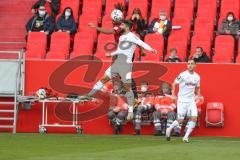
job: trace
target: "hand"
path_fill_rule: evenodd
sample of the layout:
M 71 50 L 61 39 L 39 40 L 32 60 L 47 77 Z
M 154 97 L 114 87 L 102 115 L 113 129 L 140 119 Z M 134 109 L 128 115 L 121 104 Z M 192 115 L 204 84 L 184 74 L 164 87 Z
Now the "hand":
M 60 28 L 58 31 L 59 32 L 63 32 Z
M 47 2 L 51 3 L 53 1 L 51 0 L 44 0 Z
M 146 53 L 143 51 L 141 51 L 140 54 L 142 56 L 146 56 Z
M 90 24 L 89 22 L 88 27 L 95 29 L 96 28 L 95 24 L 91 23 Z
M 156 49 L 152 49 L 151 51 L 153 54 L 157 54 L 157 50 Z
M 177 100 L 177 98 L 173 93 L 172 96 L 173 100 Z
M 65 31 L 70 34 L 70 31 L 69 30 Z
M 230 34 L 230 30 L 225 30 L 225 33 Z
M 48 35 L 49 35 L 49 31 L 45 31 L 45 34 Z
M 133 119 L 134 115 L 133 112 L 128 112 L 127 119 L 128 121 Z

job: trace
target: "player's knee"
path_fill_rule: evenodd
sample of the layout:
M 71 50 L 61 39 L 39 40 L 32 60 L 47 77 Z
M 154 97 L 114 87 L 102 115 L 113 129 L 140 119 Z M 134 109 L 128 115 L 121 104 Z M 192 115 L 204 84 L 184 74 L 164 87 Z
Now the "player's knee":
M 125 113 L 121 112 L 117 115 L 117 117 L 118 119 L 123 120 L 125 119 L 126 115 Z
M 188 123 L 188 127 L 191 127 L 192 129 L 195 128 L 196 124 L 197 123 L 193 121 L 189 121 Z
M 113 119 L 115 117 L 115 113 L 113 111 L 109 111 L 108 114 L 107 114 L 109 119 Z
M 190 120 L 196 123 L 197 121 L 197 117 L 191 117 Z

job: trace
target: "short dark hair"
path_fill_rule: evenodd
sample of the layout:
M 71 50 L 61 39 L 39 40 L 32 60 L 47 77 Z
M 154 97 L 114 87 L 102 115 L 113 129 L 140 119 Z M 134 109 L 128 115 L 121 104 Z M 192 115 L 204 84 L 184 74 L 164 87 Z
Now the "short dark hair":
M 196 62 L 194 58 L 190 58 L 190 60 L 189 58 L 187 62 L 192 61 L 196 64 Z
M 177 49 L 176 48 L 172 48 L 171 47 L 170 52 L 174 51 L 177 52 Z
M 133 24 L 131 21 L 127 20 L 124 20 L 121 22 L 128 26 L 131 31 Z
M 196 49 L 201 49 L 202 52 L 203 50 L 203 48 L 199 46 L 197 46 Z

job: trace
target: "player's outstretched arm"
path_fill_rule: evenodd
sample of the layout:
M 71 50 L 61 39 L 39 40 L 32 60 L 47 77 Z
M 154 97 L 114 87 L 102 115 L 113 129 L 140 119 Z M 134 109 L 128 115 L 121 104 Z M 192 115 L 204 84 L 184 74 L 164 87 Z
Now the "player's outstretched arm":
M 91 23 L 90 23 L 87 25 L 91 28 L 95 29 L 100 32 L 106 34 L 113 34 L 116 32 L 112 29 L 108 29 L 96 26 L 95 24 Z
M 157 50 L 156 50 L 152 48 L 147 44 L 140 39 L 136 36 L 135 35 L 129 38 L 128 39 L 127 41 L 131 42 L 145 49 L 146 50 L 147 50 L 153 53 L 153 54 L 157 54 Z

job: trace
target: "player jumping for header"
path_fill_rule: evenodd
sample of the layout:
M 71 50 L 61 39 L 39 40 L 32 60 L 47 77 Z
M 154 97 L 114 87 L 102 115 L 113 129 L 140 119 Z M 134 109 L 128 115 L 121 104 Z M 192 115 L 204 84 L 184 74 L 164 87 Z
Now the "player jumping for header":
M 177 113 L 177 118 L 166 131 L 166 137 L 169 142 L 170 140 L 171 133 L 173 128 L 181 126 L 183 122 L 185 117 L 188 116 L 189 118 L 188 127 L 184 137 L 183 136 L 183 141 L 187 143 L 189 142 L 189 137 L 191 133 L 195 127 L 197 119 L 198 112 L 197 107 L 195 101 L 195 90 L 199 97 L 203 97 L 201 96 L 200 87 L 200 77 L 195 71 L 196 63 L 195 61 L 191 59 L 192 60 L 188 60 L 187 64 L 188 70 L 183 72 L 177 77 L 172 85 L 172 96 L 175 97 L 175 88 L 177 84 L 179 84 L 179 88 L 177 104 L 177 109 L 178 115 Z
M 105 75 L 94 85 L 93 89 L 89 92 L 88 96 L 92 97 L 96 92 L 101 90 L 103 88 L 104 84 L 111 80 L 113 75 L 117 73 L 121 76 L 121 80 L 122 80 L 127 91 L 125 96 L 126 96 L 128 102 L 127 102 L 129 106 L 128 114 L 127 118 L 128 120 L 133 119 L 133 112 L 134 98 L 134 94 L 131 88 L 132 78 L 132 59 L 137 45 L 155 54 L 158 52 L 154 49 L 152 49 L 149 45 L 145 43 L 141 40 L 134 34 L 130 31 L 132 27 L 132 23 L 131 22 L 127 20 L 123 20 L 120 26 L 122 34 L 121 35 L 119 39 L 119 42 L 117 50 L 107 56 L 117 56 L 117 57 L 112 63 L 110 67 L 105 71 Z

